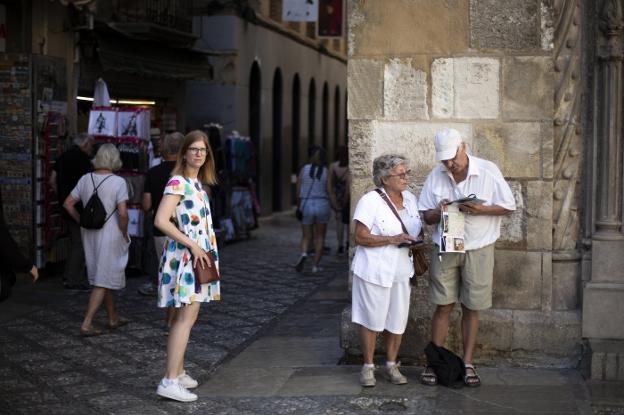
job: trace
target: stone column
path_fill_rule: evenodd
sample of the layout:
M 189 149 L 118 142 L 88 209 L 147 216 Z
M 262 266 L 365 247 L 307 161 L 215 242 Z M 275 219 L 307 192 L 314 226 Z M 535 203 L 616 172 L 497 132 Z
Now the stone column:
M 588 339 L 591 355 L 591 379 L 624 380 L 624 284 L 624 235 L 622 227 L 622 103 L 623 97 L 622 72 L 622 37 L 624 25 L 621 0 L 603 0 L 597 16 L 597 51 L 594 117 L 595 123 L 593 143 L 594 158 L 589 173 L 593 175 L 595 184 L 588 192 L 588 197 L 594 201 L 593 230 L 591 241 L 591 278 L 585 286 L 583 293 L 583 337 Z
M 597 165 L 597 187 L 596 232 L 593 238 L 604 240 L 620 239 L 624 237 L 620 228 L 622 224 L 621 215 L 622 157 L 621 151 L 622 133 L 621 113 L 622 87 L 622 42 L 621 38 L 623 26 L 622 17 L 622 9 L 620 0 L 606 0 L 604 4 L 600 21 L 600 29 L 606 41 L 598 53 L 600 78 L 598 87 L 600 88 L 598 120 Z

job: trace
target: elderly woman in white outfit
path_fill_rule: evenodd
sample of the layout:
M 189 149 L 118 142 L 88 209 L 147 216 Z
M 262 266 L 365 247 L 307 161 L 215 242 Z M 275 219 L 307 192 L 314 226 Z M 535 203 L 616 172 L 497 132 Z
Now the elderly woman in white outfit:
M 370 387 L 376 384 L 373 361 L 375 341 L 378 332 L 386 331 L 387 363 L 385 373 L 392 384 L 405 384 L 408 380 L 400 373 L 396 360 L 402 337 L 407 324 L 410 294 L 410 280 L 414 272 L 409 246 L 418 241 L 421 230 L 421 223 L 416 196 L 407 189 L 409 171 L 407 158 L 399 155 L 382 155 L 373 161 L 373 181 L 393 205 L 401 219 L 399 220 L 383 197 L 375 190 L 368 192 L 359 201 L 354 213 L 356 250 L 352 265 L 353 276 L 352 295 L 352 321 L 361 325 L 361 341 L 364 358 L 364 364 L 360 376 L 360 383 L 364 386 Z M 401 220 L 409 232 L 404 234 Z

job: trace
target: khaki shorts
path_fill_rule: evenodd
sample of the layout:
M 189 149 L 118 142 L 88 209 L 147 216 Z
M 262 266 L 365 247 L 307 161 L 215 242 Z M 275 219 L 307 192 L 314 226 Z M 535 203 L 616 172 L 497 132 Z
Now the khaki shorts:
M 434 244 L 431 257 L 429 295 L 431 302 L 437 305 L 447 305 L 459 301 L 467 308 L 471 310 L 483 310 L 491 307 L 492 299 L 492 290 L 494 259 L 494 243 L 478 249 L 468 251 L 464 254 L 452 253 L 443 254 L 440 262 L 438 255 L 438 246 Z

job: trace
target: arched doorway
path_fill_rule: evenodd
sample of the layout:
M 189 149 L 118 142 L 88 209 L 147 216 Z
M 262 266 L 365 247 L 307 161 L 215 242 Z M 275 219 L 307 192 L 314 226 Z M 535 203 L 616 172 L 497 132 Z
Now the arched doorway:
M 274 73 L 273 82 L 272 107 L 273 112 L 272 121 L 272 147 L 273 151 L 272 176 L 272 182 L 273 186 L 272 193 L 272 211 L 281 211 L 282 185 L 282 137 L 283 121 L 282 117 L 283 97 L 283 90 L 281 69 L 277 68 Z
M 292 126 L 292 134 L 291 157 L 292 161 L 291 168 L 291 174 L 297 175 L 300 167 L 300 135 L 301 105 L 300 101 L 301 91 L 300 80 L 298 74 L 295 74 L 293 81 L 292 92 L 292 113 L 291 111 L 292 118 L 291 122 Z M 293 183 L 292 188 L 292 195 L 291 202 L 294 206 L 296 202 L 296 187 Z
M 312 78 L 309 85 L 308 96 L 308 148 L 314 145 L 316 141 L 315 137 L 316 131 L 315 125 L 316 119 L 316 89 L 315 82 L 314 78 Z
M 257 62 L 254 62 L 251 68 L 249 84 L 249 94 L 248 129 L 250 138 L 256 150 L 256 154 L 260 154 L 261 122 L 261 73 L 260 68 Z M 260 171 L 260 163 L 256 160 L 257 171 L 251 173 L 257 188 L 257 194 L 260 195 L 260 188 L 261 184 L 259 179 Z
M 326 81 L 323 86 L 322 99 L 322 145 L 326 152 L 328 156 L 332 153 L 329 147 L 329 94 L 328 85 Z

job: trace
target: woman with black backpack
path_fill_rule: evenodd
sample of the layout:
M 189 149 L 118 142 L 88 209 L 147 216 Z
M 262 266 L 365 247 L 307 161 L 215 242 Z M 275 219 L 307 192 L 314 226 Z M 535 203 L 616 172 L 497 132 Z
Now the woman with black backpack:
M 128 218 L 127 207 L 128 193 L 126 181 L 113 173 L 122 167 L 119 150 L 112 144 L 108 143 L 100 146 L 92 162 L 95 170 L 81 177 L 76 186 L 62 204 L 73 219 L 80 224 L 89 283 L 93 287 L 84 319 L 80 329 L 81 335 L 87 337 L 102 334 L 102 330 L 93 326 L 92 320 L 103 301 L 108 315 L 107 328 L 112 330 L 128 323 L 126 319 L 119 316 L 114 307 L 114 291 L 125 288 L 125 268 L 127 264 L 130 239 L 127 232 L 128 226 Z M 75 205 L 81 201 L 84 208 L 81 214 L 77 211 Z

